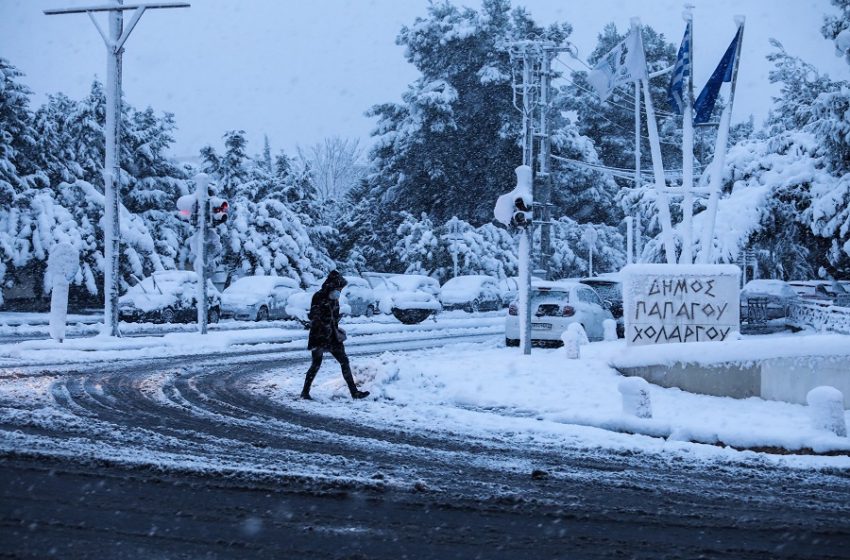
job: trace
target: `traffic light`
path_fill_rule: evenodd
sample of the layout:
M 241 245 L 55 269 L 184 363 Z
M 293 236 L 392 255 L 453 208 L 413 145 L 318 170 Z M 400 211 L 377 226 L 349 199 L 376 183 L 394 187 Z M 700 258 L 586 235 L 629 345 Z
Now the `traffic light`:
M 188 194 L 180 197 L 177 201 L 178 214 L 182 219 L 191 220 L 197 213 L 197 198 L 195 194 Z
M 210 208 L 210 213 L 211 223 L 214 227 L 224 223 L 227 221 L 228 217 L 229 204 L 225 199 L 213 196 L 209 198 Z
M 533 215 L 531 207 L 526 202 L 522 196 L 515 198 L 514 203 L 514 209 L 511 221 L 511 226 L 519 228 L 524 228 L 530 225 L 532 220 Z

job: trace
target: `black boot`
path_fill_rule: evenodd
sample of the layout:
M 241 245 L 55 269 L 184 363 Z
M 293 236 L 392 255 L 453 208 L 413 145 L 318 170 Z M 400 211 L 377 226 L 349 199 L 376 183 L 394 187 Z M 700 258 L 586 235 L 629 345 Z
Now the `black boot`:
M 348 386 L 351 395 L 353 399 L 362 399 L 370 395 L 370 391 L 361 391 L 356 387 L 350 367 L 347 363 L 342 366 L 342 374 L 346 383 Z
M 312 397 L 310 395 L 310 390 L 312 383 L 316 376 L 316 372 L 310 371 L 308 370 L 305 377 L 304 387 L 303 388 L 300 397 L 306 400 L 312 400 Z

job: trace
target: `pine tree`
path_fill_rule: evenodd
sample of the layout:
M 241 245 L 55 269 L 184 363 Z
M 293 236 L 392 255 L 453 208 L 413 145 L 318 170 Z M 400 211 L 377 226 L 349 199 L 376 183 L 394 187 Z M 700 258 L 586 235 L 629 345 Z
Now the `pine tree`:
M 29 109 L 29 98 L 31 91 L 17 80 L 24 75 L 4 58 L 0 57 L 0 205 L 7 207 L 21 194 L 32 185 L 32 179 L 29 175 L 34 172 L 32 157 L 36 142 L 32 124 L 32 115 Z

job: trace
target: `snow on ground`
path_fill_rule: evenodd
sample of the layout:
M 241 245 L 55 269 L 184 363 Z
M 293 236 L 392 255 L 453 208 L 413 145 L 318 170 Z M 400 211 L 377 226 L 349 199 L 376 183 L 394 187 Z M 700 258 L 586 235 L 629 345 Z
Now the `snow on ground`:
M 623 347 L 623 341 L 593 343 L 583 346 L 581 360 L 568 360 L 563 349 L 536 349 L 527 357 L 495 340 L 485 344 L 464 344 L 412 353 L 386 353 L 381 356 L 351 360 L 359 386 L 373 393 L 366 402 L 351 402 L 337 365 L 330 357 L 320 372 L 313 389 L 314 402 L 295 402 L 297 406 L 344 418 L 354 416 L 357 422 L 450 432 L 492 438 L 509 436 L 530 442 L 557 445 L 681 451 L 711 457 L 751 452 L 730 449 L 782 448 L 789 450 L 850 453 L 850 440 L 813 429 L 806 407 L 754 398 L 741 400 L 692 394 L 680 390 L 649 385 L 654 417 L 646 420 L 624 415 L 618 384 L 624 377 L 607 364 Z M 269 371 L 257 378 L 257 389 L 274 399 L 291 403 L 303 384 L 302 370 Z M 807 457 L 800 455 L 784 460 L 799 465 L 826 464 L 850 468 L 850 457 Z
M 275 321 L 259 323 L 235 321 L 221 324 L 221 329 L 200 336 L 195 325 L 145 325 L 151 328 L 152 335 L 117 338 L 100 335 L 70 339 L 60 343 L 51 339 L 29 340 L 0 345 L 0 362 L 7 365 L 29 365 L 138 359 L 190 355 L 212 355 L 250 345 L 256 349 L 304 350 L 306 356 L 306 340 L 308 332 L 299 323 L 292 321 Z M 503 311 L 473 315 L 458 311 L 441 314 L 437 320 L 427 320 L 419 324 L 405 325 L 390 317 L 348 319 L 342 322 L 350 336 L 360 343 L 376 344 L 394 342 L 429 333 L 443 336 L 502 332 L 504 323 Z M 183 332 L 169 332 L 165 329 L 180 327 Z

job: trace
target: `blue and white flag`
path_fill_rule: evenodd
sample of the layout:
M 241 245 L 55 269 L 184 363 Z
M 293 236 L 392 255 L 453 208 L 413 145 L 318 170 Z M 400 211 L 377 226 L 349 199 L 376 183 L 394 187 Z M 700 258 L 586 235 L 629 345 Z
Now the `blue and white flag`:
M 720 62 L 697 99 L 694 105 L 695 114 L 694 123 L 699 124 L 707 123 L 709 120 L 713 111 L 720 88 L 723 82 L 731 82 L 735 61 L 736 54 L 742 31 L 740 27 L 733 40 L 730 44 Z
M 691 39 L 691 24 L 690 20 L 687 25 L 681 45 L 679 49 L 670 84 L 668 88 L 668 101 L 677 114 L 682 114 L 684 110 L 684 101 L 685 97 L 684 84 L 685 76 L 691 79 L 692 58 Z
M 607 99 L 616 87 L 622 84 L 647 78 L 646 62 L 644 48 L 639 28 L 633 28 L 625 39 L 607 54 L 599 60 L 588 76 L 588 81 L 602 100 Z

